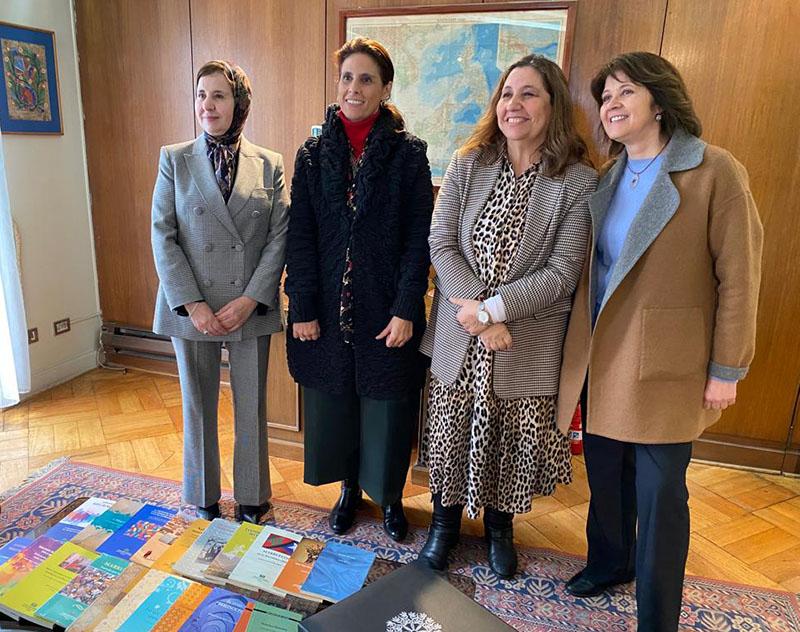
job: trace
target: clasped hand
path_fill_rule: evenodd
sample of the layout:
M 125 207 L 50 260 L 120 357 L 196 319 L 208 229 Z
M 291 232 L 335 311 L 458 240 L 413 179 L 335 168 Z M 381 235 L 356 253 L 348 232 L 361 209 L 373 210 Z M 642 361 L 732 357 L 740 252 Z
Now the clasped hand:
M 200 302 L 184 305 L 189 313 L 193 326 L 201 333 L 213 336 L 222 336 L 234 332 L 243 326 L 257 306 L 257 301 L 248 297 L 242 296 L 232 300 L 215 313 L 205 302 Z
M 477 319 L 477 309 L 479 302 L 475 300 L 456 298 L 449 298 L 450 302 L 459 307 L 456 316 L 459 323 L 466 332 L 473 336 L 478 336 L 485 348 L 490 351 L 505 351 L 512 349 L 512 337 L 505 323 L 481 324 Z
M 385 343 L 386 347 L 401 347 L 407 343 L 411 338 L 413 334 L 413 325 L 412 321 L 399 318 L 395 316 L 389 322 L 385 328 L 376 336 L 375 340 L 380 340 L 385 339 Z M 293 324 L 292 329 L 293 337 L 302 341 L 317 340 L 320 335 L 320 330 L 318 320 Z

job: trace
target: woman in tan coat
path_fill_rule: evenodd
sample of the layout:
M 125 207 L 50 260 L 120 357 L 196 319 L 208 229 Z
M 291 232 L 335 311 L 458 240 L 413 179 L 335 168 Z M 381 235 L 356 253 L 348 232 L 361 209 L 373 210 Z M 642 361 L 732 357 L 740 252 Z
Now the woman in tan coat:
M 745 377 L 754 352 L 762 238 L 762 227 L 749 189 L 746 171 L 727 151 L 700 141 L 701 127 L 678 71 L 665 59 L 650 53 L 628 53 L 611 60 L 594 78 L 591 86 L 614 159 L 605 169 L 590 205 L 593 223 L 592 247 L 576 294 L 565 344 L 558 403 L 558 426 L 565 432 L 580 397 L 585 413 L 585 456 L 591 496 L 587 527 L 588 565 L 567 583 L 567 591 L 578 597 L 594 596 L 614 585 L 636 579 L 639 631 L 677 630 L 689 536 L 688 494 L 685 477 L 693 441 L 735 401 L 737 381 Z

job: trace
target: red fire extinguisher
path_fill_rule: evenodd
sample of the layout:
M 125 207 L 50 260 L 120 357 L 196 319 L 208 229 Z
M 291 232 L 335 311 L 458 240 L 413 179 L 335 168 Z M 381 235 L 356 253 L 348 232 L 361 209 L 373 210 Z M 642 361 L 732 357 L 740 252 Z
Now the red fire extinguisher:
M 582 454 L 583 447 L 581 417 L 581 408 L 579 403 L 576 409 L 571 422 L 569 431 L 570 443 L 570 450 L 573 455 L 578 455 Z

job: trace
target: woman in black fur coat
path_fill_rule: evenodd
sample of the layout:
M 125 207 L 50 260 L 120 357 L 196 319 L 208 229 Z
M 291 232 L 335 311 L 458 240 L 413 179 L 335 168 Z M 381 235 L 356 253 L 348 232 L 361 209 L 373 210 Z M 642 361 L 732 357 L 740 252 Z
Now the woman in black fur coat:
M 290 302 L 290 330 L 287 336 L 288 365 L 295 380 L 302 386 L 305 446 L 305 482 L 316 486 L 342 480 L 342 493 L 328 520 L 336 534 L 350 529 L 363 489 L 384 511 L 384 528 L 395 541 L 404 539 L 408 527 L 401 500 L 418 412 L 419 393 L 424 377 L 424 362 L 417 349 L 426 325 L 424 303 L 429 267 L 428 237 L 433 205 L 432 187 L 425 142 L 406 132 L 401 114 L 388 103 L 395 69 L 386 49 L 374 40 L 356 37 L 334 54 L 339 71 L 337 103 L 328 107 L 321 137 L 308 139 L 297 153 L 293 182 L 287 249 L 286 291 Z

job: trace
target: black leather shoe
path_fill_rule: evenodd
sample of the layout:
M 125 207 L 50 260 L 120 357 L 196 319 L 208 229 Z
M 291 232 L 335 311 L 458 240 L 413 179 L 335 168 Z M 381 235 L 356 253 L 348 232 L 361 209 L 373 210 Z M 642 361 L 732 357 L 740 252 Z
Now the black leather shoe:
M 459 541 L 460 527 L 463 507 L 459 505 L 446 507 L 441 504 L 440 494 L 435 494 L 433 498 L 434 509 L 432 517 L 427 540 L 418 557 L 418 562 L 426 564 L 429 568 L 439 571 L 446 570 L 449 554 Z
M 604 582 L 595 582 L 585 576 L 585 568 L 568 580 L 565 587 L 566 592 L 576 597 L 586 598 L 600 595 L 613 586 L 631 582 L 635 578 L 634 574 Z
M 342 482 L 341 494 L 336 504 L 331 511 L 329 515 L 329 527 L 337 534 L 343 534 L 349 530 L 353 525 L 357 508 L 360 503 L 362 496 L 362 491 L 358 484 L 347 479 Z
M 402 541 L 406 536 L 408 532 L 408 522 L 403 509 L 402 501 L 400 500 L 392 504 L 383 507 L 383 524 L 385 532 L 394 540 L 398 542 Z
M 202 507 L 198 506 L 196 510 L 200 518 L 210 521 L 216 518 L 219 518 L 221 514 L 219 504 L 215 503 L 206 507 Z
M 260 505 L 237 505 L 237 520 L 254 524 L 258 524 L 265 513 L 269 510 L 270 506 L 269 502 L 266 502 Z
M 513 577 L 517 570 L 517 555 L 513 541 L 513 514 L 486 507 L 484 513 L 485 538 L 488 545 L 488 558 L 490 567 L 500 577 L 506 579 Z

